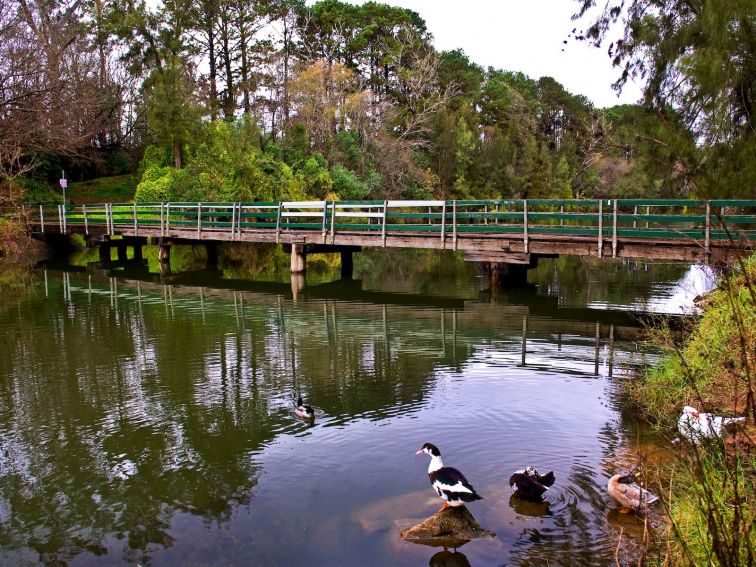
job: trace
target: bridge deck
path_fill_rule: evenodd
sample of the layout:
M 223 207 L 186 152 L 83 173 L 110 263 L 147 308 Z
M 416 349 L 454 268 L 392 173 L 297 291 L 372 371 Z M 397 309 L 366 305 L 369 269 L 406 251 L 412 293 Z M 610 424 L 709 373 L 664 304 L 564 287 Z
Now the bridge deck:
M 271 242 L 328 246 L 359 246 L 463 250 L 470 260 L 527 264 L 531 255 L 570 255 L 731 262 L 737 254 L 752 252 L 756 234 L 756 200 L 693 201 L 689 200 L 613 200 L 397 201 L 320 201 L 264 203 L 146 203 L 83 205 L 41 205 L 23 209 L 23 216 L 32 230 L 40 234 L 84 234 L 93 239 L 106 239 L 119 236 L 156 239 L 160 242 Z

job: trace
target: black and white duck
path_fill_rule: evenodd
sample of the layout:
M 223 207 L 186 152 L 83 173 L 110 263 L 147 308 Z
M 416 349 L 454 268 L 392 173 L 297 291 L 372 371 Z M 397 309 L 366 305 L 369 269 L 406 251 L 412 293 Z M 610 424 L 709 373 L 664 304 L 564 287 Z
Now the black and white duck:
M 444 466 L 439 449 L 431 443 L 425 443 L 416 454 L 426 454 L 432 457 L 427 471 L 431 485 L 444 502 L 440 510 L 450 507 L 462 506 L 466 503 L 482 499 L 460 471 L 455 468 Z
M 510 476 L 509 483 L 513 491 L 513 496 L 532 502 L 541 502 L 544 492 L 555 483 L 555 478 L 553 470 L 541 476 L 533 466 L 527 466 L 526 468 L 515 472 Z
M 294 413 L 299 417 L 303 419 L 310 419 L 314 418 L 314 412 L 313 408 L 309 405 L 304 404 L 303 399 L 300 395 L 297 401 L 296 406 Z
M 728 428 L 738 423 L 745 421 L 746 417 L 727 417 L 719 416 L 709 413 L 698 412 L 696 408 L 689 406 L 684 406 L 682 414 L 678 420 L 678 431 L 689 440 L 697 444 L 704 439 L 708 439 L 726 436 Z

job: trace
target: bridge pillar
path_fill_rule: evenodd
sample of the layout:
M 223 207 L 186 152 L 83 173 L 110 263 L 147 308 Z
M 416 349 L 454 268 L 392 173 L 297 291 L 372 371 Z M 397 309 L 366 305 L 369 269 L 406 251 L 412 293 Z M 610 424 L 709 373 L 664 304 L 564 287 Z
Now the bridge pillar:
M 124 241 L 118 241 L 117 247 L 118 253 L 118 261 L 127 261 L 128 258 L 127 253 L 127 243 Z
M 341 279 L 347 280 L 351 280 L 353 277 L 353 254 L 352 250 L 343 250 L 340 252 L 341 262 Z
M 491 262 L 490 267 L 490 278 L 492 287 L 525 287 L 527 284 L 527 272 L 530 266 L 526 264 L 500 263 Z
M 295 303 L 298 298 L 299 292 L 303 290 L 306 284 L 306 280 L 304 275 L 300 273 L 292 273 L 291 278 L 292 299 Z
M 212 270 L 217 270 L 218 266 L 218 259 L 217 244 L 214 242 L 209 242 L 205 244 L 207 259 L 207 269 Z
M 170 265 L 170 250 L 171 246 L 168 244 L 159 244 L 158 249 L 158 262 L 163 265 Z
M 291 267 L 290 269 L 291 273 L 296 274 L 304 273 L 306 269 L 306 259 L 305 244 L 292 243 L 291 248 Z
M 137 261 L 142 261 L 143 259 L 143 252 L 142 248 L 143 244 L 140 242 L 136 242 L 136 240 L 133 244 L 133 259 Z
M 109 242 L 104 242 L 100 244 L 98 250 L 99 260 L 103 263 L 111 261 L 111 246 Z

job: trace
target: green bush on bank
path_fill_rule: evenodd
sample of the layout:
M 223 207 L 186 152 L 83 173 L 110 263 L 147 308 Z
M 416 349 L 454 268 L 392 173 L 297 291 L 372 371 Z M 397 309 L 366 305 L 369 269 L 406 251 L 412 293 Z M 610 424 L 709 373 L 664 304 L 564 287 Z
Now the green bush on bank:
M 142 165 L 144 172 L 136 191 L 135 199 L 140 202 L 172 201 L 261 201 L 305 199 L 305 184 L 295 176 L 288 165 L 260 149 L 260 132 L 250 120 L 240 120 L 232 123 L 221 121 L 207 123 L 204 128 L 202 139 L 191 146 L 184 148 L 186 165 L 183 169 L 174 169 L 170 164 L 168 155 L 160 148 L 152 147 L 147 151 Z
M 193 202 L 270 201 L 324 199 L 358 200 L 377 196 L 382 190 L 384 178 L 369 167 L 361 174 L 337 161 L 330 162 L 319 152 L 309 154 L 300 148 L 293 148 L 276 141 L 265 141 L 254 121 L 244 118 L 233 122 L 215 121 L 203 124 L 201 134 L 181 149 L 185 165 L 182 169 L 174 168 L 172 154 L 165 147 L 149 146 L 140 165 L 141 179 L 136 189 L 135 200 L 139 202 L 181 201 Z M 344 160 L 354 157 L 346 151 Z
M 754 565 L 756 550 L 756 504 L 754 428 L 754 379 L 756 367 L 756 256 L 744 261 L 734 274 L 721 279 L 718 289 L 708 295 L 704 312 L 682 344 L 676 344 L 668 331 L 658 330 L 651 335 L 655 341 L 660 341 L 665 352 L 661 362 L 628 386 L 627 392 L 632 405 L 663 430 L 670 431 L 675 427 L 684 405 L 691 405 L 704 412 L 728 415 L 746 415 L 751 417 L 744 428 L 726 442 L 717 439 L 697 447 L 685 443 L 679 457 L 663 476 L 670 480 L 656 488 L 670 496 L 666 506 L 671 532 L 667 563 L 697 565 Z

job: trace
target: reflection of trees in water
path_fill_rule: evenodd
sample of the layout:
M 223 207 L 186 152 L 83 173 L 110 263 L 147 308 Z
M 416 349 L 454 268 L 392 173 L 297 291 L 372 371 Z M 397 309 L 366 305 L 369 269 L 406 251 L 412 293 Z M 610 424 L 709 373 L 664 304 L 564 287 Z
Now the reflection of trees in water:
M 287 427 L 295 427 L 291 414 L 292 377 L 328 415 L 351 416 L 369 412 L 379 417 L 392 408 L 419 401 L 438 357 L 422 356 L 382 333 L 366 334 L 322 325 L 323 314 L 286 310 L 280 320 L 278 310 L 269 306 L 237 306 L 237 325 L 229 322 L 229 306 L 200 312 L 145 297 L 143 302 L 100 294 L 64 293 L 51 282 L 51 299 L 19 304 L 19 309 L 8 313 L 1 326 L 12 329 L 0 362 L 0 428 L 3 432 L 0 461 L 0 549 L 32 549 L 45 562 L 67 562 L 81 553 L 106 554 L 109 537 L 124 541 L 123 560 L 141 561 L 155 549 L 171 546 L 170 528 L 175 514 L 184 512 L 203 517 L 206 522 L 227 522 L 238 505 L 250 502 L 259 472 L 249 456 Z
M 654 283 L 680 279 L 690 267 L 682 263 L 658 263 L 629 259 L 616 260 L 570 256 L 562 256 L 556 259 L 540 261 L 538 267 L 529 272 L 529 281 L 547 289 L 549 294 L 559 297 L 560 305 L 587 305 L 595 301 L 605 302 L 609 304 L 622 305 L 630 303 L 643 305 L 647 304 L 655 292 Z
M 227 522 L 238 505 L 252 499 L 259 472 L 249 457 L 282 431 L 305 427 L 292 417 L 293 398 L 299 391 L 334 423 L 360 417 L 383 418 L 417 405 L 431 388 L 430 380 L 438 364 L 460 369 L 480 345 L 507 339 L 509 323 L 487 305 L 461 312 L 403 307 L 388 311 L 385 305 L 356 305 L 328 300 L 293 304 L 275 295 L 193 290 L 128 283 L 114 279 L 88 287 L 89 275 L 72 275 L 69 282 L 75 289 L 61 293 L 59 274 L 50 280 L 49 301 L 38 299 L 0 314 L 0 327 L 13 329 L 4 339 L 0 368 L 0 430 L 7 433 L 0 448 L 0 548 L 32 548 L 48 562 L 68 560 L 83 552 L 105 554 L 110 537 L 124 542 L 123 558 L 133 563 L 148 555 L 151 549 L 171 546 L 170 526 L 177 513 L 190 513 L 210 522 Z M 576 505 L 554 530 L 532 530 L 522 537 L 554 542 L 555 549 L 575 550 L 595 530 L 597 516 Z M 540 544 L 518 551 L 523 559 L 560 561 Z M 573 338 L 577 359 L 592 359 L 594 348 Z M 535 318 L 533 329 L 546 334 L 560 321 Z M 522 315 L 511 324 L 515 339 L 522 330 Z M 514 341 L 511 352 L 517 355 L 519 342 Z

